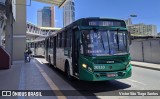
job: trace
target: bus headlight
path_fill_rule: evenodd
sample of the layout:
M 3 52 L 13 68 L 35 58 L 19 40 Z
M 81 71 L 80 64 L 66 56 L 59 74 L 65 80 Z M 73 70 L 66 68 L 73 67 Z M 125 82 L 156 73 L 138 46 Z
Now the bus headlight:
M 82 64 L 82 67 L 87 68 L 87 65 L 86 64 Z
M 82 64 L 82 67 L 89 71 L 89 72 L 93 72 L 92 68 L 86 64 Z

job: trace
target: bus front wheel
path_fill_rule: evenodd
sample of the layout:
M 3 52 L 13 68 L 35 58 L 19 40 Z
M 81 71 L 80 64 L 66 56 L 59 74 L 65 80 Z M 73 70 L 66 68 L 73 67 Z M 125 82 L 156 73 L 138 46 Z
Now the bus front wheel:
M 68 78 L 71 82 L 73 79 L 73 78 L 70 74 L 70 70 L 69 65 L 70 64 L 66 63 L 66 68 L 67 80 Z

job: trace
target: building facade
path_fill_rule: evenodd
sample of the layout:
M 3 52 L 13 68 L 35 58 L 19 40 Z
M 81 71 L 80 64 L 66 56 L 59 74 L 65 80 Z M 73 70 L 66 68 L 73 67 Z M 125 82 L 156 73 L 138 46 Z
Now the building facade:
M 42 10 L 38 10 L 37 13 L 37 24 L 38 26 L 42 26 Z
M 129 19 L 125 20 L 125 22 L 127 26 L 131 26 L 132 25 L 132 21 L 131 18 L 127 18 Z
M 63 25 L 64 27 L 75 21 L 75 8 L 74 5 L 75 7 L 74 2 L 73 0 L 68 0 L 64 6 L 63 9 Z
M 51 8 L 51 27 L 55 27 L 55 9 L 53 5 Z
M 156 36 L 157 34 L 157 29 L 156 25 L 148 25 L 141 23 L 139 24 L 134 24 L 127 26 L 132 35 L 139 36 L 137 35 L 150 36 Z
M 55 15 L 55 11 L 53 6 L 51 7 L 45 7 L 42 9 L 37 11 L 37 25 L 41 27 L 54 27 Z

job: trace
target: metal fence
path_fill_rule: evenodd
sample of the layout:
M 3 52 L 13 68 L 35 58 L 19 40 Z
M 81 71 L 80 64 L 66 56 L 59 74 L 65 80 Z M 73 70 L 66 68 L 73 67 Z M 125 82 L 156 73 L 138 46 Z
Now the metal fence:
M 130 51 L 132 59 L 132 60 L 137 61 L 147 62 L 154 63 L 160 63 L 160 39 L 150 39 L 144 40 L 140 39 L 142 40 L 133 40 L 131 45 L 130 47 Z

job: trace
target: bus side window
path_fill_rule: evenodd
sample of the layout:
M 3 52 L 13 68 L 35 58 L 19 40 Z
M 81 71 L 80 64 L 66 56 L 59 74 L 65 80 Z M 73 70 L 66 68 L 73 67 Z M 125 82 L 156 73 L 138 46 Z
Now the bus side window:
M 56 46 L 58 49 L 58 34 L 56 37 Z
M 41 42 L 39 42 L 39 47 L 41 47 Z
M 53 37 L 51 37 L 51 43 L 50 41 L 51 45 L 50 43 L 52 49 L 53 47 Z
M 58 35 L 59 40 L 58 38 L 59 45 L 58 46 L 60 49 L 60 39 L 61 41 L 60 36 L 60 32 Z
M 68 34 L 65 30 L 64 35 L 64 48 L 67 47 L 67 34 Z
M 51 36 L 49 39 L 49 48 L 51 48 Z
M 60 42 L 59 45 L 60 43 L 59 47 L 62 48 L 62 33 L 60 33 Z
M 66 42 L 66 47 L 70 46 L 69 45 L 69 37 L 68 39 L 69 35 L 69 32 L 67 30 Z
M 67 30 L 67 47 L 71 47 L 71 39 L 72 33 L 70 29 L 68 32 Z
M 65 43 L 64 45 L 65 41 L 64 43 L 65 39 L 65 32 L 62 32 L 62 37 L 61 42 L 62 40 L 62 46 L 60 47 L 64 48 L 65 46 L 64 47 Z
M 60 48 L 60 34 L 58 34 L 58 48 Z
M 33 48 L 33 42 L 32 42 L 30 47 Z
M 35 43 L 35 49 L 37 47 L 37 43 Z
M 40 46 L 40 42 L 37 42 L 38 46 L 39 48 Z
M 50 38 L 48 38 L 48 48 L 50 48 Z
M 50 48 L 52 48 L 52 37 L 50 37 Z
M 47 41 L 47 45 L 46 45 L 48 49 L 49 47 L 49 39 L 47 39 L 46 43 Z

